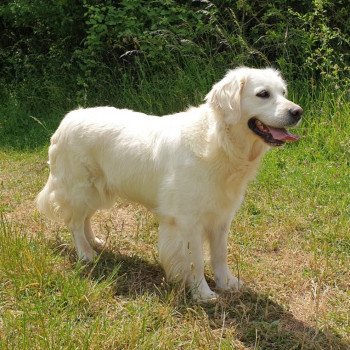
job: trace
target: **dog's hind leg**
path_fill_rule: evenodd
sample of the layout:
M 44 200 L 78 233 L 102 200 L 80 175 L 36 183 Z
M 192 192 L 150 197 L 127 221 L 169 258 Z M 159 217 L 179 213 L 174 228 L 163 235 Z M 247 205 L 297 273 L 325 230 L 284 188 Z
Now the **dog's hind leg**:
M 85 236 L 87 240 L 91 245 L 93 248 L 98 249 L 102 249 L 105 243 L 104 240 L 100 239 L 101 238 L 96 237 L 92 229 L 91 224 L 91 218 L 93 214 L 93 213 L 89 215 L 88 215 L 85 220 L 84 223 L 84 230 Z
M 159 254 L 161 263 L 166 273 L 168 279 L 173 280 L 183 281 L 190 287 L 193 298 L 202 301 L 207 301 L 215 299 L 217 297 L 216 293 L 212 291 L 208 285 L 204 275 L 203 238 L 199 228 L 194 228 L 190 230 L 188 225 L 179 225 L 173 218 L 170 223 L 164 221 L 160 223 L 159 230 Z

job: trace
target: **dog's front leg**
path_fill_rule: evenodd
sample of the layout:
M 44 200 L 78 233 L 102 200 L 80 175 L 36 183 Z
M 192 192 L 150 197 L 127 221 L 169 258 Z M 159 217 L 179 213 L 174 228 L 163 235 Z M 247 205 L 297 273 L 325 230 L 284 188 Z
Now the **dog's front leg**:
M 184 239 L 185 250 L 185 258 L 184 263 L 186 264 L 185 268 L 188 269 L 187 278 L 187 283 L 191 289 L 192 294 L 194 299 L 202 301 L 208 301 L 213 300 L 217 298 L 217 294 L 210 289 L 205 278 L 204 273 L 204 266 L 203 245 L 202 236 L 197 232 L 189 237 L 186 236 Z
M 211 232 L 209 236 L 209 242 L 211 259 L 211 263 L 217 288 L 223 290 L 235 289 L 239 289 L 243 284 L 242 282 L 232 275 L 227 263 L 227 248 L 228 228 L 227 227 Z

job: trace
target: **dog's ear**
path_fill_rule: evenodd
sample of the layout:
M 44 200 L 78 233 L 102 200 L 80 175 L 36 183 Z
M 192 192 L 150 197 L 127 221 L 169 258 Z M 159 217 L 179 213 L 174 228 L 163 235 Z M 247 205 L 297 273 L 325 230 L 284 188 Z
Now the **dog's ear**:
M 246 78 L 243 72 L 244 68 L 240 68 L 228 72 L 226 76 L 220 81 L 214 85 L 210 92 L 206 95 L 205 99 L 209 105 L 210 104 L 212 108 L 219 111 L 224 117 L 226 122 L 230 124 L 234 124 L 238 122 L 241 118 L 241 99 L 242 91 L 244 87 Z

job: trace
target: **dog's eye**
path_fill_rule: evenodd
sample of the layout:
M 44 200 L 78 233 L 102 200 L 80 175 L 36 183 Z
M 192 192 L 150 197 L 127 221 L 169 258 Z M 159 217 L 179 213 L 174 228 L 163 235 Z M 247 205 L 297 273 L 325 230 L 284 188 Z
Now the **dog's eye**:
M 260 91 L 260 92 L 255 95 L 262 98 L 268 98 L 270 97 L 270 93 L 266 90 L 264 90 Z

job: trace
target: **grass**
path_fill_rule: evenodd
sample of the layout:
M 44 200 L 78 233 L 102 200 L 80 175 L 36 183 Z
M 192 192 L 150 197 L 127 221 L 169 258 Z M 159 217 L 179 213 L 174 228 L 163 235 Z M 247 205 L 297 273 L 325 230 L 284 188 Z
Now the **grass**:
M 85 266 L 77 263 L 69 233 L 65 227 L 40 217 L 33 206 L 33 200 L 47 178 L 46 154 L 48 138 L 65 112 L 78 104 L 74 87 L 33 81 L 13 87 L 8 85 L 2 94 L 0 110 L 0 349 L 270 349 L 348 349 L 350 342 L 350 274 L 349 270 L 350 244 L 349 218 L 350 212 L 350 135 L 350 104 L 346 95 L 329 87 L 306 88 L 304 83 L 290 88 L 293 96 L 305 109 L 305 121 L 298 131 L 303 137 L 300 142 L 272 151 L 265 157 L 257 180 L 250 186 L 244 203 L 231 228 L 229 264 L 246 282 L 247 288 L 241 292 L 224 294 L 215 305 L 200 305 L 193 303 L 184 290 L 167 284 L 157 259 L 157 220 L 142 207 L 120 202 L 110 211 L 99 213 L 94 222 L 94 228 L 102 236 L 107 237 L 107 246 L 94 264 Z M 159 74 L 132 86 L 122 77 L 118 83 L 83 98 L 91 104 L 111 104 L 159 114 L 180 110 L 190 103 L 198 104 L 210 85 L 223 73 L 208 64 L 205 80 L 201 71 L 192 66 L 180 69 L 166 79 Z

